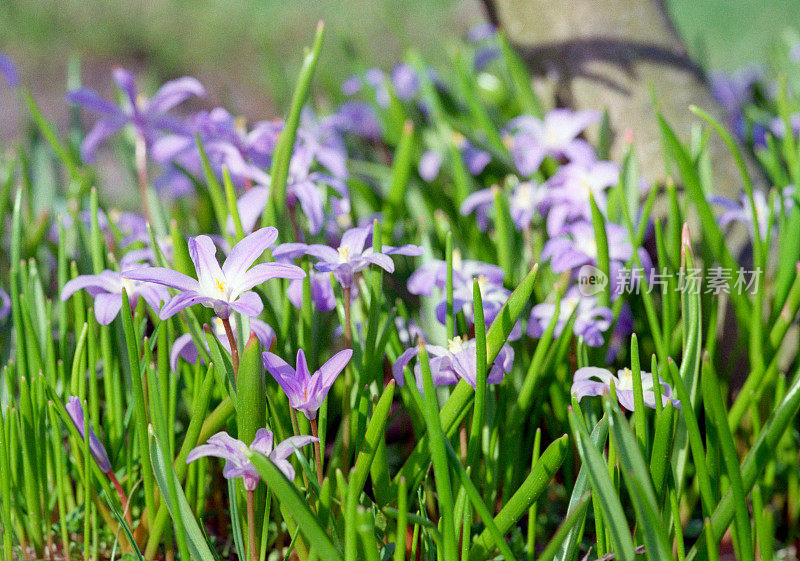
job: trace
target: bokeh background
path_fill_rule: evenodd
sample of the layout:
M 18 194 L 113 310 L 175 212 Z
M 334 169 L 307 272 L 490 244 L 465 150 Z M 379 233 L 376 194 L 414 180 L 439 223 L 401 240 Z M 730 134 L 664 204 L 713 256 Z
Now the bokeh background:
M 317 20 L 325 20 L 329 32 L 316 79 L 317 104 L 336 103 L 342 80 L 355 70 L 376 66 L 387 70 L 399 62 L 409 47 L 418 50 L 434 67 L 447 64 L 449 54 L 471 27 L 486 20 L 485 4 L 479 0 L 316 0 L 312 1 L 214 0 L 1 0 L 0 5 L 0 49 L 18 63 L 22 79 L 50 119 L 64 124 L 69 110 L 63 100 L 69 68 L 80 69 L 81 81 L 105 94 L 111 94 L 110 68 L 119 64 L 135 70 L 149 92 L 164 80 L 187 74 L 202 80 L 210 95 L 201 105 L 224 105 L 233 112 L 253 119 L 282 115 L 305 45 L 309 44 Z M 504 29 L 526 47 L 573 35 L 614 33 L 627 34 L 626 20 L 634 30 L 644 6 L 652 6 L 667 17 L 675 35 L 665 35 L 664 29 L 645 20 L 644 28 L 634 31 L 638 40 L 652 38 L 656 44 L 680 41 L 690 56 L 703 69 L 729 73 L 754 62 L 776 76 L 782 66 L 776 45 L 800 34 L 800 0 L 566 0 L 496 0 L 495 7 Z M 4 96 L 0 98 L 0 140 L 8 141 L 21 133 L 13 101 Z M 595 23 L 610 13 L 622 14 L 605 28 L 596 29 Z M 650 78 L 646 75 L 634 78 L 645 83 Z M 600 97 L 606 105 L 615 103 Z

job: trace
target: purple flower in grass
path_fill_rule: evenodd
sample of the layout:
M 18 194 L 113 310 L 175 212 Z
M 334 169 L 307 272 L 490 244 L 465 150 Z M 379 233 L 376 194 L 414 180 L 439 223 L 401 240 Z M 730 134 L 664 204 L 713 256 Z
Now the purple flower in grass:
M 606 189 L 618 183 L 619 179 L 619 166 L 614 162 L 592 160 L 587 162 L 567 164 L 561 167 L 543 186 L 544 191 L 540 200 L 540 210 L 547 213 L 547 231 L 550 236 L 556 236 L 562 233 L 567 223 L 581 219 L 591 221 L 590 195 L 593 197 L 601 212 L 606 213 Z
M 551 239 L 546 242 L 542 250 L 541 257 L 542 261 L 550 260 L 551 269 L 557 273 L 575 269 L 587 264 L 597 265 L 597 247 L 593 225 L 587 222 L 577 222 L 567 226 L 563 235 Z M 627 262 L 632 256 L 633 249 L 628 236 L 627 230 L 618 224 L 608 223 L 606 228 L 609 256 L 612 263 Z
M 574 111 L 567 109 L 556 109 L 547 113 L 543 120 L 526 115 L 515 118 L 507 124 L 507 143 L 517 168 L 522 175 L 530 176 L 537 170 L 546 156 L 573 161 L 582 161 L 589 157 L 593 157 L 594 152 L 590 145 L 577 137 L 587 127 L 600 119 L 600 114 L 595 111 Z
M 174 341 L 170 353 L 170 366 L 173 371 L 177 371 L 179 358 L 182 358 L 191 364 L 195 364 L 199 358 L 199 353 L 197 347 L 191 334 L 187 333 L 180 336 Z M 275 338 L 275 332 L 268 324 L 256 318 L 249 319 L 251 333 L 255 335 L 262 345 L 266 348 L 270 348 Z M 222 346 L 230 353 L 230 343 L 221 320 L 215 317 L 211 322 L 214 334 L 217 338 Z M 236 335 L 236 322 L 232 322 L 232 330 Z
M 311 299 L 316 309 L 321 312 L 327 312 L 333 310 L 336 305 L 336 297 L 331 282 L 331 273 L 326 273 L 315 271 L 311 271 L 310 275 Z M 291 280 L 287 289 L 287 296 L 293 305 L 297 308 L 302 308 L 303 300 L 303 279 Z
M 571 392 L 580 401 L 583 397 L 603 395 L 610 392 L 610 387 L 613 380 L 619 404 L 629 411 L 634 411 L 633 376 L 631 370 L 627 368 L 618 371 L 616 377 L 607 369 L 595 367 L 584 367 L 577 370 L 574 375 Z M 642 371 L 641 378 L 644 404 L 651 408 L 656 408 L 656 396 L 654 386 L 654 378 L 652 374 Z M 672 389 L 664 380 L 659 377 L 663 406 L 671 402 L 674 406 L 680 408 L 680 401 L 672 397 Z
M 404 101 L 411 101 L 417 94 L 420 87 L 420 80 L 418 75 L 414 69 L 408 64 L 402 63 L 394 67 L 390 74 L 390 79 L 398 98 Z
M 327 361 L 312 375 L 309 370 L 304 351 L 299 348 L 296 359 L 296 368 L 293 368 L 280 357 L 270 352 L 263 352 L 263 360 L 265 368 L 275 379 L 288 397 L 291 407 L 304 413 L 308 419 L 314 420 L 330 389 L 338 376 L 350 360 L 353 354 L 352 349 L 346 349 L 339 352 Z
M 582 337 L 587 345 L 593 347 L 600 347 L 604 342 L 603 333 L 609 329 L 613 321 L 613 313 L 610 308 L 603 306 L 598 306 L 596 298 L 589 296 L 581 296 L 575 286 L 560 300 L 559 315 L 553 332 L 556 337 L 560 336 L 570 317 L 575 313 L 575 321 L 572 329 L 576 337 Z M 552 320 L 556 310 L 556 304 L 548 302 L 543 302 L 532 307 L 527 328 L 527 335 L 533 338 L 540 338 L 543 334 Z
M 462 340 L 460 336 L 448 341 L 447 348 L 435 345 L 426 345 L 433 382 L 435 386 L 456 384 L 462 379 L 466 380 L 471 386 L 475 387 L 477 382 L 477 350 L 475 340 Z M 488 373 L 487 383 L 494 384 L 500 383 L 513 366 L 514 352 L 510 345 L 504 344 Z M 408 349 L 399 356 L 392 367 L 393 375 L 399 385 L 404 385 L 404 376 L 403 371 L 413 357 L 417 356 L 419 352 L 418 345 Z M 420 365 L 418 361 L 414 368 L 414 372 L 418 387 L 422 390 L 423 382 Z
M 227 479 L 242 478 L 244 487 L 247 491 L 254 491 L 257 487 L 261 477 L 249 458 L 251 453 L 256 452 L 268 457 L 290 481 L 295 479 L 295 470 L 287 458 L 294 452 L 299 452 L 299 448 L 318 441 L 314 436 L 294 436 L 288 438 L 273 448 L 274 440 L 273 432 L 261 427 L 257 432 L 255 438 L 249 447 L 241 441 L 232 437 L 226 432 L 222 431 L 210 437 L 206 444 L 201 445 L 192 450 L 187 457 L 187 464 L 200 458 L 212 456 L 226 460 L 222 475 Z
M 487 327 L 491 325 L 508 299 L 511 293 L 500 284 L 493 283 L 486 277 L 478 275 L 477 279 L 481 293 L 484 315 L 484 320 Z M 471 278 L 466 282 L 456 285 L 454 278 L 453 307 L 454 313 L 463 312 L 469 325 L 474 325 L 474 303 L 472 279 Z M 444 298 L 437 306 L 435 311 L 439 323 L 446 324 L 447 304 Z M 521 335 L 521 328 L 518 322 L 509 335 L 509 340 L 517 340 Z
M 96 275 L 81 275 L 65 283 L 60 296 L 62 301 L 67 301 L 77 290 L 85 289 L 94 299 L 95 316 L 99 324 L 104 325 L 110 324 L 118 314 L 122 306 L 122 289 L 126 289 L 131 306 L 134 308 L 140 296 L 144 299 L 153 310 L 158 311 L 162 302 L 167 300 L 171 297 L 164 287 L 136 281 L 125 277 L 131 270 L 120 272 L 106 270 Z
M 453 141 L 459 149 L 462 160 L 471 175 L 476 176 L 482 173 L 491 160 L 491 155 L 487 152 L 477 147 L 459 133 L 453 133 Z M 422 154 L 418 167 L 418 172 L 421 178 L 429 182 L 433 181 L 438 175 L 443 163 L 443 156 L 436 151 L 430 150 Z
M 16 67 L 10 58 L 1 53 L 0 54 L 0 72 L 4 77 L 7 84 L 13 88 L 17 87 L 19 83 L 19 76 Z
M 197 280 L 174 270 L 158 267 L 138 269 L 125 273 L 126 278 L 160 284 L 180 290 L 161 310 L 159 317 L 164 320 L 185 308 L 198 303 L 214 309 L 215 314 L 222 319 L 228 319 L 232 310 L 251 317 L 259 315 L 263 309 L 263 302 L 252 288 L 273 278 L 299 279 L 305 277 L 305 272 L 297 266 L 270 262 L 251 266 L 276 239 L 279 232 L 273 227 L 267 227 L 258 230 L 247 236 L 235 245 L 221 267 L 216 258 L 216 248 L 210 236 L 202 235 L 189 240 L 189 252 L 197 273 Z
M 0 319 L 4 319 L 8 317 L 11 311 L 11 299 L 7 292 L 4 289 L 0 288 Z
M 69 101 L 99 114 L 101 118 L 83 140 L 81 147 L 81 153 L 84 160 L 91 161 L 98 146 L 104 141 L 126 125 L 131 124 L 148 145 L 154 141 L 159 131 L 169 131 L 178 132 L 182 125 L 176 120 L 166 115 L 166 113 L 192 96 L 205 96 L 204 87 L 195 79 L 187 76 L 167 82 L 149 99 L 143 99 L 137 91 L 133 74 L 121 68 L 116 68 L 113 73 L 113 78 L 122 92 L 127 96 L 128 104 L 124 107 L 120 107 L 100 97 L 94 90 L 83 88 L 70 92 L 66 97 Z
M 546 195 L 545 189 L 531 181 L 525 181 L 517 184 L 508 198 L 509 209 L 512 220 L 518 230 L 523 231 L 530 227 L 534 217 Z M 475 212 L 479 228 L 484 232 L 488 227 L 489 222 L 488 215 L 494 204 L 494 197 L 498 187 L 492 187 L 471 193 L 463 202 L 460 208 L 460 213 L 464 216 Z
M 307 245 L 301 244 L 283 244 L 286 250 L 296 250 L 303 248 L 305 253 L 319 259 L 315 266 L 319 271 L 332 273 L 334 278 L 344 287 L 350 287 L 353 283 L 356 274 L 364 270 L 371 264 L 377 265 L 391 274 L 394 270 L 394 263 L 389 255 L 421 256 L 423 252 L 421 247 L 410 244 L 398 247 L 384 245 L 381 252 L 375 253 L 372 248 L 366 245 L 372 233 L 372 226 L 365 226 L 349 229 L 343 235 L 340 243 L 337 249 L 324 245 L 318 244 Z
M 460 251 L 453 250 L 453 286 L 469 285 L 471 291 L 471 280 L 475 277 L 484 277 L 488 283 L 503 286 L 504 271 L 499 266 L 472 260 L 462 260 Z M 447 264 L 445 260 L 428 260 L 409 277 L 407 285 L 409 293 L 431 297 L 435 288 L 446 290 Z
M 97 464 L 104 473 L 108 473 L 113 470 L 105 448 L 96 435 L 90 424 L 89 429 L 89 449 Z M 72 421 L 82 438 L 85 438 L 85 421 L 83 408 L 80 399 L 76 396 L 70 396 L 65 407 Z
M 754 230 L 753 221 L 753 208 L 755 213 L 758 224 L 758 230 L 761 238 L 766 239 L 768 234 L 767 230 L 770 217 L 770 206 L 767 199 L 768 195 L 761 191 L 753 191 L 753 206 L 746 192 L 742 194 L 738 202 L 722 197 L 711 197 L 711 202 L 724 208 L 718 219 L 721 226 L 727 226 L 734 222 L 740 222 L 746 224 L 752 234 Z M 774 226 L 780 219 L 781 211 L 788 213 L 794 203 L 792 196 L 794 186 L 788 186 L 781 191 L 780 197 L 776 197 L 774 205 Z M 783 209 L 780 208 L 783 203 Z

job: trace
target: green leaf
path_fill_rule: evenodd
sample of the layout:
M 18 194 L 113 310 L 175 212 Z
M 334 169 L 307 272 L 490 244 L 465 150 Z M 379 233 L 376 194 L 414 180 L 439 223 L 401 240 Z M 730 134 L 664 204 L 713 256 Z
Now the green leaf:
M 614 550 L 617 554 L 617 558 L 626 561 L 633 561 L 635 556 L 635 549 L 619 496 L 613 483 L 610 478 L 606 462 L 591 440 L 582 422 L 571 406 L 568 413 L 573 434 L 582 462 L 587 468 L 592 485 L 598 494 L 604 515 L 604 520 L 611 534 Z
M 150 456 L 152 462 L 153 474 L 163 497 L 172 516 L 174 524 L 180 524 L 184 531 L 191 556 L 194 561 L 216 561 L 211 551 L 188 503 L 175 474 L 172 465 L 163 455 L 157 438 L 151 427 L 149 441 Z
M 627 420 L 609 396 L 604 397 L 604 407 L 609 418 L 609 427 L 612 434 L 623 476 L 634 506 L 639 523 L 638 526 L 644 537 L 648 556 L 652 561 L 671 560 L 671 550 L 664 523 L 660 517 L 649 471 L 646 465 L 637 440 Z
M 569 446 L 568 436 L 565 434 L 551 443 L 543 453 L 531 472 L 494 518 L 494 523 L 502 535 L 509 532 L 514 525 L 527 511 L 530 506 L 544 493 L 553 477 L 565 460 Z M 492 547 L 493 538 L 488 527 L 474 540 L 470 553 L 469 560 L 474 561 L 487 559 Z
M 314 548 L 320 555 L 321 559 L 336 561 L 342 561 L 342 555 L 310 509 L 306 498 L 301 495 L 296 488 L 274 464 L 270 459 L 256 452 L 249 452 L 249 458 L 258 471 L 264 481 L 278 500 L 280 505 L 292 516 L 309 544 L 313 544 Z

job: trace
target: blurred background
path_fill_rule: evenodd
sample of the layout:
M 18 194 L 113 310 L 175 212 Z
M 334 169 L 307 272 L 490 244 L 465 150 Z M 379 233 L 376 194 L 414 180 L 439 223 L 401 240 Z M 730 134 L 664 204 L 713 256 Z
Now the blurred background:
M 400 61 L 408 48 L 417 49 L 433 67 L 447 66 L 448 56 L 474 25 L 485 22 L 489 13 L 521 48 L 546 95 L 555 92 L 551 104 L 609 107 L 612 120 L 623 130 L 635 129 L 646 150 L 651 134 L 638 125 L 652 114 L 652 92 L 658 92 L 667 114 L 680 121 L 690 103 L 706 106 L 714 103 L 706 89 L 708 72 L 731 74 L 747 65 L 757 64 L 769 76 L 779 75 L 787 54 L 779 47 L 800 37 L 800 0 L 485 0 L 351 0 L 279 1 L 249 0 L 2 0 L 0 10 L 0 49 L 19 65 L 21 77 L 48 117 L 63 125 L 69 112 L 63 100 L 68 65 L 79 66 L 82 82 L 106 95 L 112 95 L 110 68 L 119 64 L 135 71 L 147 93 L 165 80 L 186 74 L 197 77 L 209 91 L 203 106 L 222 105 L 251 119 L 283 115 L 305 45 L 310 43 L 317 20 L 327 22 L 326 43 L 316 77 L 317 104 L 339 102 L 341 82 L 350 74 L 375 65 L 387 71 Z M 0 140 L 8 140 L 20 134 L 14 100 L 0 94 Z M 567 81 L 571 91 L 558 96 Z

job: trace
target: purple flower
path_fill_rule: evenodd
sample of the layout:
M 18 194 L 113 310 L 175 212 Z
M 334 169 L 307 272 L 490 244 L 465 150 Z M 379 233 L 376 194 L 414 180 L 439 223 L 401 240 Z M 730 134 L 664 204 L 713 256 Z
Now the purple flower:
M 167 188 L 174 195 L 193 192 L 193 186 L 183 169 L 195 175 L 203 175 L 203 166 L 196 139 L 199 135 L 211 168 L 217 177 L 222 177 L 222 168 L 227 167 L 234 185 L 241 186 L 251 183 L 269 185 L 269 175 L 262 169 L 269 166 L 274 148 L 282 127 L 281 123 L 266 121 L 256 123 L 250 132 L 246 131 L 241 121 L 236 119 L 224 108 L 216 108 L 210 111 L 202 111 L 191 116 L 177 134 L 165 135 L 156 140 L 151 151 L 154 159 L 167 168 L 166 173 L 156 180 L 156 187 Z
M 287 458 L 294 452 L 299 452 L 299 448 L 311 443 L 318 442 L 318 438 L 311 436 L 294 436 L 286 439 L 273 449 L 273 433 L 264 428 L 257 430 L 255 438 L 249 447 L 239 440 L 232 438 L 225 430 L 210 437 L 206 444 L 197 447 L 189 453 L 186 460 L 188 464 L 202 457 L 214 456 L 226 460 L 222 475 L 227 479 L 242 477 L 245 490 L 254 491 L 257 487 L 261 477 L 249 458 L 251 453 L 256 452 L 268 457 L 291 482 L 295 477 L 295 470 Z
M 293 368 L 281 358 L 270 352 L 263 352 L 263 360 L 265 368 L 275 379 L 288 397 L 291 407 L 304 413 L 308 419 L 312 420 L 316 418 L 317 412 L 325 400 L 330 389 L 338 376 L 350 360 L 353 354 L 352 349 L 346 349 L 339 352 L 326 362 L 311 376 L 304 352 L 299 348 L 296 359 L 296 368 Z
M 396 94 L 398 98 L 404 101 L 411 101 L 417 94 L 420 87 L 420 80 L 415 70 L 408 64 L 401 63 L 394 67 L 389 75 Z
M 327 312 L 333 310 L 336 305 L 336 297 L 331 282 L 331 273 L 326 273 L 315 271 L 311 271 L 310 276 L 311 294 L 311 298 L 317 310 L 321 312 Z M 293 305 L 298 309 L 302 308 L 303 300 L 303 279 L 291 280 L 287 289 L 287 296 Z
M 8 85 L 13 88 L 17 87 L 19 83 L 19 76 L 16 67 L 10 58 L 1 53 L 0 54 L 0 72 L 5 78 Z
M 303 249 L 305 253 L 319 259 L 315 266 L 319 271 L 332 273 L 335 279 L 344 287 L 350 287 L 353 283 L 355 275 L 365 269 L 371 264 L 377 265 L 391 274 L 394 270 L 394 264 L 389 255 L 421 256 L 423 252 L 421 247 L 409 244 L 399 247 L 395 247 L 384 245 L 381 252 L 377 253 L 373 251 L 372 247 L 365 247 L 372 232 L 372 226 L 365 226 L 349 229 L 343 235 L 340 243 L 337 249 L 324 245 L 318 244 L 307 245 L 301 244 L 282 244 L 286 251 Z
M 460 251 L 453 250 L 453 286 L 469 285 L 471 290 L 471 282 L 474 277 L 484 277 L 488 283 L 502 286 L 504 274 L 503 270 L 499 266 L 472 260 L 462 260 Z M 446 290 L 447 266 L 446 260 L 428 260 L 409 277 L 407 287 L 412 294 L 432 296 L 434 288 Z
M 610 387 L 613 380 L 619 404 L 630 411 L 634 410 L 633 376 L 631 370 L 627 368 L 618 371 L 616 377 L 607 369 L 595 367 L 584 367 L 577 370 L 574 375 L 571 393 L 576 396 L 579 402 L 584 397 L 602 395 L 610 392 Z M 654 387 L 654 378 L 652 374 L 642 371 L 641 376 L 644 404 L 652 409 L 656 407 L 656 399 Z M 663 406 L 672 401 L 674 406 L 680 408 L 680 402 L 672 397 L 672 388 L 659 377 Z
M 725 208 L 724 212 L 718 218 L 720 225 L 724 227 L 734 222 L 740 222 L 747 225 L 752 235 L 754 231 L 753 220 L 753 207 L 747 194 L 743 193 L 738 202 L 722 197 L 712 197 L 709 201 Z M 763 191 L 753 191 L 753 200 L 756 218 L 758 222 L 758 230 L 761 238 L 765 240 L 768 236 L 767 229 L 771 210 L 766 195 Z M 774 207 L 774 219 L 776 224 L 782 211 L 781 204 L 783 204 L 783 212 L 787 212 L 793 206 L 793 199 L 792 194 L 794 190 L 794 186 L 786 186 L 775 200 Z
M 597 265 L 597 247 L 593 225 L 586 222 L 576 222 L 565 227 L 565 234 L 546 241 L 540 256 L 542 261 L 550 260 L 550 265 L 553 272 L 559 273 L 577 268 L 587 264 Z M 633 249 L 628 237 L 626 229 L 617 224 L 607 222 L 606 227 L 609 257 L 612 262 L 626 262 L 631 258 Z
M 523 231 L 530 227 L 533 219 L 546 195 L 544 188 L 531 181 L 525 181 L 517 184 L 508 199 L 511 218 L 518 230 Z M 488 227 L 488 219 L 489 211 L 493 208 L 495 193 L 498 187 L 492 187 L 471 193 L 463 202 L 459 212 L 464 216 L 475 212 L 479 228 L 484 232 Z
M 596 111 L 574 111 L 567 109 L 556 109 L 547 113 L 543 120 L 527 115 L 515 118 L 508 123 L 506 141 L 517 168 L 522 176 L 530 176 L 537 170 L 545 157 L 549 155 L 558 159 L 566 158 L 571 161 L 582 161 L 594 154 L 593 149 L 584 141 L 576 137 L 590 125 L 599 120 L 600 116 Z
M 366 103 L 355 101 L 351 101 L 342 104 L 338 109 L 336 113 L 329 118 L 342 133 L 349 133 L 357 135 L 368 140 L 376 141 L 381 138 L 381 128 L 377 118 L 372 108 Z
M 484 320 L 487 327 L 491 325 L 508 299 L 511 293 L 500 284 L 492 282 L 485 276 L 477 276 L 484 312 Z M 469 325 L 475 325 L 474 308 L 473 287 L 471 277 L 467 282 L 456 284 L 454 277 L 453 304 L 454 313 L 463 312 Z M 435 311 L 439 323 L 446 324 L 447 304 L 444 298 L 437 306 Z M 521 335 L 521 329 L 518 322 L 509 335 L 509 340 L 517 340 Z
M 460 151 L 461 157 L 469 172 L 475 176 L 479 175 L 491 161 L 491 157 L 489 153 L 476 147 L 463 136 L 457 133 L 453 133 L 453 141 Z M 422 154 L 418 167 L 418 172 L 421 178 L 429 182 L 433 181 L 438 175 L 443 161 L 442 156 L 437 152 L 433 150 L 429 150 Z
M 462 340 L 460 336 L 448 341 L 447 348 L 435 345 L 426 345 L 434 386 L 455 384 L 461 379 L 466 380 L 474 388 L 477 382 L 477 352 L 475 340 Z M 487 378 L 487 384 L 495 384 L 501 382 L 513 366 L 514 352 L 510 345 L 504 344 L 489 371 Z M 419 348 L 415 346 L 407 350 L 400 355 L 392 367 L 394 377 L 399 385 L 404 385 L 403 370 L 408 364 L 419 352 Z M 414 368 L 415 377 L 419 388 L 423 387 L 420 363 L 418 361 Z
M 198 303 L 214 309 L 215 314 L 222 319 L 228 319 L 232 310 L 251 317 L 256 316 L 263 310 L 263 303 L 258 295 L 250 289 L 273 278 L 297 279 L 305 276 L 304 271 L 294 265 L 269 262 L 251 266 L 276 239 L 279 232 L 273 227 L 266 227 L 253 232 L 235 245 L 221 267 L 216 258 L 216 248 L 210 236 L 202 235 L 189 240 L 189 252 L 197 273 L 197 280 L 174 270 L 158 267 L 151 267 L 125 272 L 126 278 L 160 284 L 180 290 L 161 310 L 159 317 L 165 320 L 184 308 Z
M 94 299 L 95 316 L 99 324 L 104 325 L 110 324 L 118 314 L 122 306 L 122 289 L 126 288 L 131 307 L 135 307 L 140 295 L 154 311 L 159 311 L 161 302 L 170 299 L 168 291 L 163 287 L 131 280 L 125 276 L 134 271 L 129 269 L 121 273 L 114 271 L 106 270 L 96 275 L 81 275 L 65 283 L 60 296 L 62 301 L 66 301 L 78 290 L 85 289 Z M 135 271 L 149 268 L 144 267 Z
M 83 88 L 70 92 L 66 97 L 69 101 L 101 115 L 101 118 L 83 140 L 81 147 L 83 160 L 91 161 L 97 148 L 100 144 L 127 124 L 133 125 L 139 134 L 149 146 L 155 139 L 158 131 L 166 130 L 177 132 L 180 128 L 180 124 L 164 114 L 192 96 L 205 96 L 205 89 L 195 78 L 185 77 L 167 82 L 148 100 L 142 99 L 137 92 L 133 74 L 121 68 L 116 68 L 113 73 L 114 79 L 120 89 L 128 98 L 128 106 L 120 107 L 101 98 L 94 90 Z
M 786 133 L 786 124 L 782 117 L 776 117 L 771 120 L 769 128 L 776 137 L 783 138 Z M 800 132 L 800 113 L 792 113 L 788 118 L 790 130 L 795 138 Z
M 343 179 L 348 178 L 347 162 L 348 156 L 344 141 L 340 134 L 338 127 L 339 119 L 335 116 L 318 119 L 309 108 L 304 108 L 301 117 L 302 121 L 297 134 L 298 145 L 295 150 L 301 147 L 310 154 L 310 158 L 324 167 L 336 178 Z
M 197 347 L 191 334 L 187 334 L 180 335 L 174 342 L 170 354 L 170 363 L 172 371 L 177 371 L 178 363 L 178 359 L 182 358 L 191 364 L 195 364 L 199 358 L 199 353 Z M 262 345 L 266 348 L 270 348 L 275 338 L 275 332 L 268 324 L 256 318 L 249 318 L 251 333 L 255 335 Z M 230 353 L 230 343 L 221 320 L 215 317 L 212 321 L 213 332 L 223 347 Z M 236 335 L 236 322 L 232 322 L 232 330 Z
M 91 453 L 99 467 L 105 473 L 109 473 L 112 467 L 105 448 L 98 438 L 90 424 L 89 429 L 89 448 Z M 70 396 L 65 407 L 72 421 L 82 438 L 85 438 L 85 423 L 84 412 L 80 400 L 77 396 Z
M 0 288 L 0 319 L 4 319 L 8 317 L 11 311 L 11 299 L 7 292 L 4 289 Z
M 574 286 L 560 302 L 559 314 L 553 334 L 557 337 L 561 334 L 572 314 L 576 314 L 573 331 L 577 337 L 582 337 L 587 345 L 593 347 L 599 347 L 604 343 L 603 333 L 609 329 L 613 321 L 613 313 L 610 308 L 603 306 L 598 306 L 596 298 L 589 296 L 581 296 Z M 527 328 L 527 334 L 533 338 L 541 338 L 555 313 L 555 303 L 543 302 L 532 307 Z
M 606 189 L 618 183 L 619 179 L 619 166 L 612 162 L 593 160 L 589 162 L 571 163 L 563 166 L 542 186 L 545 191 L 540 200 L 540 209 L 547 214 L 547 231 L 550 236 L 560 235 L 568 222 L 582 219 L 591 221 L 590 195 L 593 197 L 601 212 L 606 213 Z

